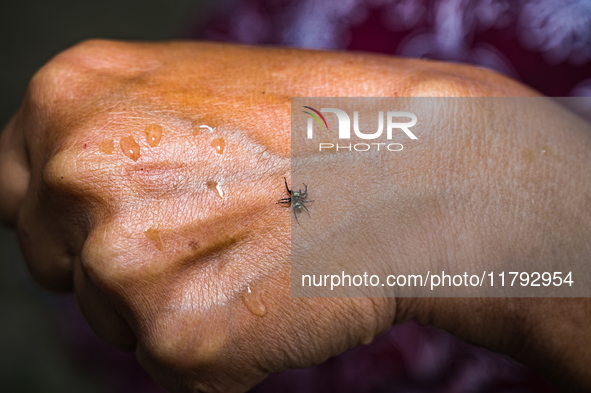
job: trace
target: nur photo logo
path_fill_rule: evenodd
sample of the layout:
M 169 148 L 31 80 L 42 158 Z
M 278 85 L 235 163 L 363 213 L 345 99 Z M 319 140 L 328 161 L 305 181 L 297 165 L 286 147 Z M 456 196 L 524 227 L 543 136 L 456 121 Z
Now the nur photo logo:
M 394 135 L 405 135 L 412 140 L 418 139 L 416 135 L 409 129 L 416 124 L 418 120 L 416 115 L 410 112 L 400 111 L 387 111 L 384 117 L 384 111 L 377 112 L 377 131 L 373 132 L 363 132 L 360 128 L 360 118 L 359 111 L 353 111 L 353 133 L 355 137 L 364 140 L 372 140 L 372 143 L 340 143 L 341 139 L 344 142 L 351 139 L 352 135 L 351 130 L 351 118 L 347 112 L 338 108 L 321 108 L 318 110 L 309 106 L 302 106 L 305 110 L 301 112 L 308 115 L 306 133 L 309 140 L 314 139 L 314 129 L 316 124 L 321 132 L 329 132 L 329 125 L 323 113 L 331 113 L 335 115 L 338 123 L 338 143 L 324 142 L 319 142 L 319 151 L 336 149 L 336 151 L 346 150 L 349 151 L 367 151 L 375 149 L 380 151 L 381 146 L 390 151 L 401 151 L 403 147 L 402 143 L 390 142 Z M 384 133 L 384 127 L 387 142 L 376 142 Z M 364 113 L 365 116 L 369 115 Z

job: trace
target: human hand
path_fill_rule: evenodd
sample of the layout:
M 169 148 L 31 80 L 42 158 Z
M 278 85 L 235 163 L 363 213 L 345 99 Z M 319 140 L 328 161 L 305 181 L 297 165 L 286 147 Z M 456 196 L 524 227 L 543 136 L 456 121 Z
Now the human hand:
M 134 44 L 91 41 L 59 54 L 32 79 L 22 107 L 3 133 L 0 146 L 0 187 L 3 197 L 0 211 L 3 221 L 17 227 L 30 272 L 39 283 L 53 290 L 74 290 L 84 314 L 99 335 L 116 346 L 135 350 L 140 362 L 160 385 L 172 391 L 244 391 L 264 378 L 268 373 L 314 364 L 359 343 L 367 341 L 394 322 L 413 317 L 440 321 L 442 326 L 500 350 L 506 350 L 499 334 L 476 323 L 462 325 L 462 317 L 450 322 L 458 306 L 471 311 L 481 306 L 481 301 L 421 300 L 374 298 L 291 298 L 290 293 L 290 212 L 275 203 L 286 195 L 282 179 L 290 173 L 289 116 L 291 96 L 459 96 L 530 95 L 534 93 L 500 76 L 470 67 L 372 56 L 192 43 Z M 483 321 L 516 314 L 514 302 L 505 301 L 492 306 Z M 515 326 L 509 323 L 503 333 L 515 338 Z

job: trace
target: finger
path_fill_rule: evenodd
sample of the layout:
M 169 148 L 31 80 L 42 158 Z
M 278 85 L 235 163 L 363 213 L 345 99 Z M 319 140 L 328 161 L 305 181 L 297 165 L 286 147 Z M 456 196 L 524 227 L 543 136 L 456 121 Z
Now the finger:
M 25 197 L 29 184 L 30 175 L 25 150 L 23 135 L 19 131 L 17 125 L 17 119 L 15 115 L 10 121 L 0 136 L 0 222 L 13 227 L 16 223 L 20 208 Z
M 72 274 L 73 270 L 74 250 L 67 245 L 76 240 L 72 234 L 64 231 L 59 225 L 60 221 L 37 201 L 35 197 L 32 195 L 23 201 L 18 218 L 17 230 L 22 252 L 32 278 L 40 285 L 50 290 L 61 292 L 71 291 L 73 285 Z M 33 189 L 30 194 L 36 194 Z
M 128 324 L 115 309 L 113 305 L 108 302 L 106 298 L 88 276 L 88 275 L 83 269 L 82 265 L 79 261 L 75 263 L 74 272 L 74 286 L 79 306 L 84 316 L 97 335 L 112 345 L 121 349 L 130 350 L 134 348 L 136 342 L 135 335 Z

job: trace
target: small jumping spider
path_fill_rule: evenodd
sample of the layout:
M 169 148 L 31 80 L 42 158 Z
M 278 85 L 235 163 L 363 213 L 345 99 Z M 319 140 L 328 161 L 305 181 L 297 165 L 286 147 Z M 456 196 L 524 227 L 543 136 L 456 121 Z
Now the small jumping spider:
M 276 203 L 291 203 L 293 212 L 297 222 L 299 226 L 300 224 L 296 213 L 301 213 L 302 207 L 306 212 L 310 216 L 309 212 L 307 208 L 304 204 L 314 202 L 306 200 L 307 196 L 308 198 L 307 185 L 304 183 L 305 189 L 303 193 L 301 189 L 298 191 L 290 190 L 287 184 L 286 178 L 284 176 L 285 186 L 287 190 L 291 197 L 281 199 Z

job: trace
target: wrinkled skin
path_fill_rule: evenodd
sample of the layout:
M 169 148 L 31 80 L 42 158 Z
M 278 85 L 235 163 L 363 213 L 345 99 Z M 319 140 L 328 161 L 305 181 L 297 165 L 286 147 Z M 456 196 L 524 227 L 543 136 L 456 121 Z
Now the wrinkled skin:
M 478 299 L 294 298 L 290 296 L 290 210 L 274 202 L 286 196 L 282 177 L 290 175 L 290 96 L 536 96 L 535 92 L 492 72 L 458 65 L 375 56 L 193 43 L 131 44 L 90 40 L 62 53 L 38 72 L 31 82 L 21 108 L 5 129 L 0 140 L 0 215 L 4 223 L 16 226 L 30 273 L 39 284 L 56 291 L 74 290 L 85 316 L 100 337 L 118 347 L 135 351 L 140 362 L 160 385 L 173 392 L 241 392 L 261 381 L 269 373 L 315 364 L 373 337 L 395 323 L 414 318 L 442 327 L 468 340 L 508 354 L 544 372 L 567 389 L 590 389 L 591 377 L 586 366 L 591 360 L 584 350 L 591 341 L 588 331 L 590 307 L 585 299 Z M 572 133 L 570 141 L 554 140 L 562 164 L 572 169 L 573 181 L 566 185 L 565 215 L 577 215 L 582 220 L 557 227 L 554 240 L 572 239 L 574 258 L 590 258 L 585 242 L 589 233 L 589 155 L 584 155 L 591 144 L 582 124 L 567 117 Z M 161 140 L 147 138 L 145 130 L 153 124 L 162 127 Z M 503 149 L 490 149 L 487 158 L 503 164 Z M 434 161 L 426 176 L 437 176 L 447 169 Z M 534 221 L 523 229 L 531 232 L 532 244 L 523 246 L 537 248 Z M 461 226 L 478 220 L 476 212 L 465 212 Z M 216 152 L 212 144 L 220 136 L 225 142 L 223 155 Z M 459 263 L 470 264 L 470 248 L 457 255 Z M 225 194 L 220 199 L 211 182 L 217 182 Z M 323 229 L 311 220 L 308 229 Z M 215 127 L 212 133 L 198 125 Z M 474 138 L 480 137 L 475 123 Z M 567 152 L 575 143 L 576 153 Z

